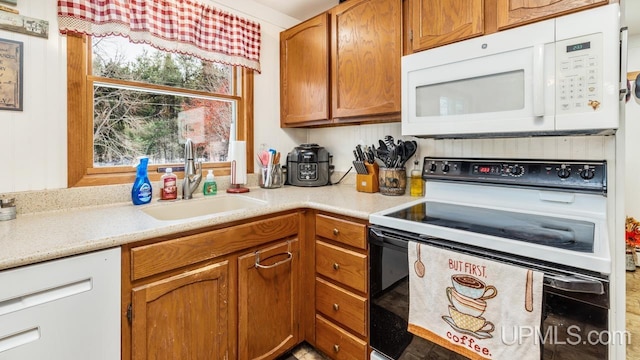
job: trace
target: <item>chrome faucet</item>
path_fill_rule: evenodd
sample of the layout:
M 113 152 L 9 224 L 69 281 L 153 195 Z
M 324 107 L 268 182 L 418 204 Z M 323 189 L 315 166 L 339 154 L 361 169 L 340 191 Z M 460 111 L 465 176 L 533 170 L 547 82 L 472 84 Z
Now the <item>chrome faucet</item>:
M 202 164 L 200 163 L 194 164 L 194 147 L 193 143 L 191 139 L 187 139 L 185 143 L 185 150 L 184 155 L 185 155 L 184 178 L 182 186 L 182 198 L 186 200 L 187 199 L 191 199 L 194 192 L 197 188 L 202 178 Z M 197 169 L 198 173 L 195 173 Z

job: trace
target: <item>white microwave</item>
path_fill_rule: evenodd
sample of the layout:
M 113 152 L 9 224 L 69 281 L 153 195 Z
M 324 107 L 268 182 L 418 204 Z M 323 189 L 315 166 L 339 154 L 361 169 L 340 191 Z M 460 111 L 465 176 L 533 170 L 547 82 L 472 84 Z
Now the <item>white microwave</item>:
M 498 136 L 521 136 L 575 134 L 611 134 L 618 128 L 621 82 L 620 7 L 616 3 L 480 37 L 402 57 L 402 135 L 443 138 Z

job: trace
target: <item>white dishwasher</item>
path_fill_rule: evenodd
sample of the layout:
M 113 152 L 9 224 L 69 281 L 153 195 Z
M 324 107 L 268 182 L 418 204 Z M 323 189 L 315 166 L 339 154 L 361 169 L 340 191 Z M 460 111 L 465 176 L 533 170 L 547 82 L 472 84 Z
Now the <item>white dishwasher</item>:
M 28 360 L 37 359 L 60 360 L 113 360 L 120 359 L 120 248 L 110 249 L 8 270 L 0 271 L 0 360 Z

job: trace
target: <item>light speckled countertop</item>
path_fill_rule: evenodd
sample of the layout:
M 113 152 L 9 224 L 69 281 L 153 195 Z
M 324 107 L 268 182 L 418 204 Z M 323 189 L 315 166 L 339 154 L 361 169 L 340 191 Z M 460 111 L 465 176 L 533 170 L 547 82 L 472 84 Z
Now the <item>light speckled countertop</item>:
M 335 185 L 331 186 L 306 188 L 288 186 L 278 189 L 251 188 L 250 192 L 239 195 L 226 194 L 223 189 L 217 196 L 245 196 L 266 201 L 266 205 L 250 209 L 196 217 L 183 220 L 163 221 L 157 220 L 140 210 L 150 206 L 163 206 L 156 201 L 149 205 L 135 206 L 128 202 L 120 202 L 113 204 L 63 208 L 58 210 L 19 214 L 16 220 L 0 221 L 0 270 L 82 253 L 119 246 L 128 243 L 155 237 L 192 230 L 292 209 L 307 208 L 321 210 L 367 220 L 371 213 L 402 204 L 415 199 L 408 196 L 389 196 L 356 192 L 354 185 Z M 180 201 L 202 201 L 204 197 L 200 194 L 193 199 Z

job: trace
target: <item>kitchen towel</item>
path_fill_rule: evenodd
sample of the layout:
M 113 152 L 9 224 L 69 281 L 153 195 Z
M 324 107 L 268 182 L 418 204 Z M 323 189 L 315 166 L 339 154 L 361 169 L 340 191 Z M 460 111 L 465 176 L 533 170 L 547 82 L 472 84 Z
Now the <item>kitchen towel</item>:
M 540 359 L 540 340 L 537 336 L 541 331 L 541 314 L 543 273 L 511 265 L 459 253 L 416 242 L 410 242 L 408 251 L 410 292 L 409 320 L 408 331 L 467 357 L 471 359 Z

